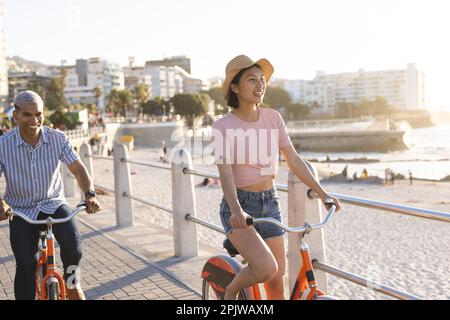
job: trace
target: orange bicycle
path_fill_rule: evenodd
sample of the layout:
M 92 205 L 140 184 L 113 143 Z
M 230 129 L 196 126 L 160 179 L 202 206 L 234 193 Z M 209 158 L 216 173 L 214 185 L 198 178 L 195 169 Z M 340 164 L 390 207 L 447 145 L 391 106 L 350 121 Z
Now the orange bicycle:
M 300 240 L 300 253 L 302 264 L 301 270 L 299 272 L 293 289 L 290 295 L 290 300 L 333 300 L 333 297 L 325 295 L 325 293 L 318 288 L 308 246 L 304 240 L 304 236 L 309 234 L 314 230 L 322 228 L 328 223 L 336 208 L 332 201 L 326 200 L 325 205 L 330 208 L 324 221 L 321 224 L 311 225 L 307 223 L 301 227 L 290 227 L 285 225 L 273 218 L 266 218 L 248 219 L 246 224 L 251 225 L 255 223 L 271 223 L 291 233 L 298 233 Z M 202 299 L 205 300 L 221 299 L 222 294 L 235 275 L 243 268 L 233 257 L 240 254 L 227 238 L 224 242 L 224 248 L 227 249 L 229 255 L 222 254 L 209 258 L 202 270 L 201 277 L 203 279 L 202 290 Z M 242 290 L 238 295 L 238 300 L 261 300 L 261 293 L 258 283 L 253 286 Z M 246 263 L 244 259 L 243 264 Z
M 36 225 L 46 225 L 45 229 L 40 230 L 40 234 L 41 244 L 39 248 L 39 255 L 36 273 L 36 298 L 39 300 L 66 300 L 66 284 L 62 276 L 56 271 L 56 266 L 54 241 L 55 241 L 52 229 L 53 224 L 65 223 L 72 219 L 78 212 L 86 209 L 85 202 L 80 202 L 77 207 L 68 217 L 61 219 L 54 219 L 50 217 L 44 220 L 32 220 L 21 212 L 15 211 L 11 215 L 19 217 L 31 224 Z

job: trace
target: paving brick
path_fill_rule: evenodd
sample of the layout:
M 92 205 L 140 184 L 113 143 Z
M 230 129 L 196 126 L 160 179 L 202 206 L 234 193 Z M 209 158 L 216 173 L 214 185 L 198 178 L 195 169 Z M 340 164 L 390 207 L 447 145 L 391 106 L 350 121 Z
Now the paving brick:
M 156 268 L 151 264 L 138 258 L 134 255 L 98 233 L 79 223 L 80 232 L 85 235 L 89 234 L 88 238 L 84 237 L 84 251 L 81 266 L 81 272 L 83 288 L 89 299 L 109 300 L 122 299 L 130 300 L 169 299 L 182 298 L 195 299 L 199 298 L 196 294 L 164 272 Z M 14 299 L 13 280 L 15 273 L 15 261 L 10 249 L 9 238 L 9 228 L 0 228 L 0 247 L 4 248 L 0 252 L 0 300 Z M 57 249 L 57 261 L 60 266 L 59 249 Z

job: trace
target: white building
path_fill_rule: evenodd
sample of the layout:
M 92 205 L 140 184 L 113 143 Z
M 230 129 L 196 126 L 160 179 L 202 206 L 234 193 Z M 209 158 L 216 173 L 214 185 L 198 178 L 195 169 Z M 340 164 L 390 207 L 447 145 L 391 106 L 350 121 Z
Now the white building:
M 177 71 L 177 67 L 170 66 L 168 67 L 164 66 L 146 65 L 145 68 L 145 74 L 151 76 L 151 99 L 158 97 L 168 100 L 177 94 L 184 92 L 183 83 L 183 78 L 179 72 Z
M 64 93 L 67 100 L 72 104 L 88 103 L 97 104 L 96 89 L 97 87 L 101 89 L 101 95 L 98 99 L 98 105 L 99 109 L 103 109 L 105 107 L 109 93 L 114 89 L 118 90 L 122 90 L 125 88 L 124 81 L 124 75 L 122 69 L 119 64 L 97 58 L 90 58 L 88 59 L 78 59 L 75 65 L 64 67 L 68 70 L 67 79 L 67 84 Z
M 406 69 L 396 70 L 374 71 L 367 71 L 361 70 L 351 73 L 327 74 L 319 71 L 313 80 L 294 80 L 276 79 L 272 84 L 283 88 L 288 91 L 293 101 L 311 104 L 318 104 L 319 108 L 311 111 L 315 112 L 332 113 L 336 105 L 341 102 L 349 102 L 356 103 L 363 99 L 373 100 L 377 97 L 382 97 L 386 98 L 390 105 L 396 109 L 401 110 L 421 110 L 426 109 L 428 103 L 426 87 L 426 75 L 414 64 L 408 64 Z
M 132 91 L 139 85 L 144 85 L 148 88 L 149 92 L 150 97 L 151 95 L 151 91 L 152 87 L 151 86 L 152 82 L 151 80 L 151 76 L 146 74 L 145 72 L 145 68 L 143 67 L 126 67 L 124 68 L 123 68 L 125 88 L 130 91 Z
M 0 106 L 7 106 L 7 100 L 9 92 L 8 89 L 8 73 L 6 57 L 5 45 L 4 28 L 3 23 L 4 19 L 4 11 L 3 0 L 0 0 Z
M 203 89 L 203 81 L 200 79 L 194 78 L 187 72 L 182 68 L 177 66 L 175 66 L 175 70 L 178 75 L 180 75 L 183 81 L 183 93 L 190 94 L 198 93 L 202 91 Z

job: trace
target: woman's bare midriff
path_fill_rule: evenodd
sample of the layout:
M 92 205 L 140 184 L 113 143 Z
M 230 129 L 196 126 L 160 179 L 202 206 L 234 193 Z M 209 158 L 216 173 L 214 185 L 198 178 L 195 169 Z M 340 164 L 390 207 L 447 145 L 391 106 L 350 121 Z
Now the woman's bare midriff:
M 271 176 L 261 182 L 251 185 L 239 187 L 237 187 L 237 189 L 250 192 L 261 192 L 266 191 L 274 187 L 274 178 L 275 177 Z

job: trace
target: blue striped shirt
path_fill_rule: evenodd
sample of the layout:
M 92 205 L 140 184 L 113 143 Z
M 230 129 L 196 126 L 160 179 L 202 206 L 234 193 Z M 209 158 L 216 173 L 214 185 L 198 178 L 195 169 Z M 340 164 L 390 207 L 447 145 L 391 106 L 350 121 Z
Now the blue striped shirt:
M 62 132 L 43 126 L 38 144 L 34 148 L 25 142 L 21 136 L 17 127 L 1 137 L 0 138 L 0 173 L 4 171 L 6 182 L 6 188 L 4 196 L 7 203 L 15 210 L 22 212 L 32 219 L 36 219 L 40 211 L 50 214 L 53 214 L 59 206 L 67 203 L 63 193 L 63 187 L 60 172 L 60 165 L 61 161 L 68 165 L 80 158 L 73 148 L 69 140 Z

